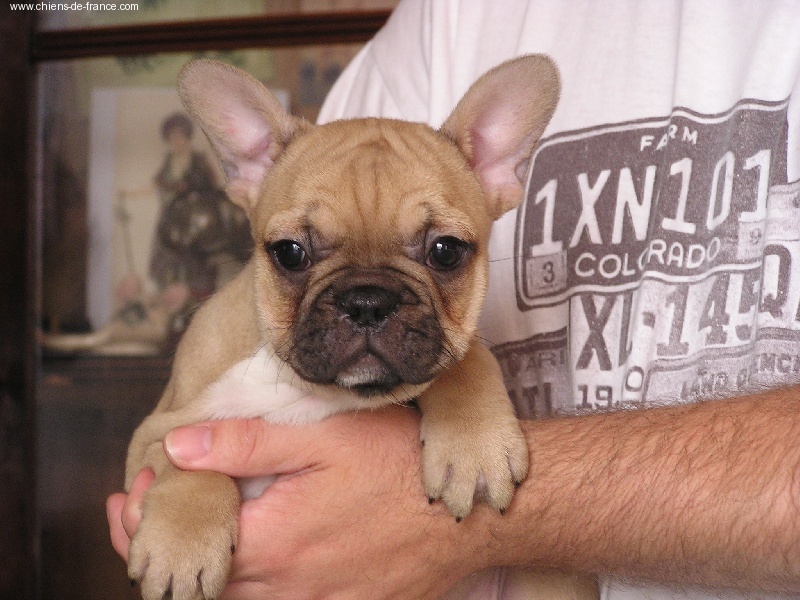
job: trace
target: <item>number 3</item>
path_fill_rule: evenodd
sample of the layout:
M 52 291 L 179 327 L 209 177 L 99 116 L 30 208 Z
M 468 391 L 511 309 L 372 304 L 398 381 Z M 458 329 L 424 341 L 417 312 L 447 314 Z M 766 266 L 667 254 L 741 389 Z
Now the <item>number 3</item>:
M 547 284 L 551 284 L 555 279 L 554 265 L 552 261 L 546 261 L 542 266 L 543 275 L 542 278 L 543 282 Z

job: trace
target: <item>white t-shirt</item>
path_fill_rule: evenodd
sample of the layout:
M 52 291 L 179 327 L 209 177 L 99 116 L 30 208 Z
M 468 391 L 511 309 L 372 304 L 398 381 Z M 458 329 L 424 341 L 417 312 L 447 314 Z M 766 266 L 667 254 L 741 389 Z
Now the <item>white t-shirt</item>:
M 535 154 L 524 202 L 495 225 L 490 251 L 492 259 L 489 293 L 480 334 L 492 342 L 520 416 L 529 417 L 551 412 L 685 401 L 745 394 L 763 388 L 800 384 L 800 2 L 756 0 L 571 1 L 553 0 L 410 0 L 401 2 L 386 26 L 346 69 L 324 105 L 319 121 L 362 116 L 394 117 L 440 125 L 473 81 L 493 66 L 524 53 L 547 53 L 556 62 L 562 77 L 562 98 Z M 611 600 L 742 597 L 730 594 L 633 586 L 607 580 L 602 597 Z

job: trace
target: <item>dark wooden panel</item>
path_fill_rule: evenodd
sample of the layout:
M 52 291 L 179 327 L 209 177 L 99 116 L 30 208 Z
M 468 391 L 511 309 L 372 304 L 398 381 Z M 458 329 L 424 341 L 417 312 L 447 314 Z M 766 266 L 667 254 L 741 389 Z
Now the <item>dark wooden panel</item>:
M 0 9 L 0 137 L 0 533 L 0 598 L 28 599 L 34 597 L 36 565 L 35 559 L 34 508 L 34 376 L 35 362 L 33 324 L 35 279 L 32 275 L 33 224 L 30 197 L 29 138 L 32 79 L 27 59 L 27 44 L 32 24 L 32 12 L 12 12 L 6 3 Z
M 214 20 L 205 20 L 58 31 L 43 31 L 34 35 L 32 46 L 32 61 L 60 60 L 115 55 L 126 55 L 209 50 L 225 50 L 258 47 L 278 47 L 366 42 L 382 27 L 389 15 L 388 10 L 354 13 L 332 13 L 285 15 Z
M 110 543 L 105 512 L 105 501 L 108 494 L 122 490 L 126 450 L 134 429 L 153 408 L 164 388 L 169 374 L 169 358 L 108 358 L 87 356 L 74 358 L 45 358 L 42 365 L 38 407 L 38 451 L 39 479 L 38 519 L 41 531 L 41 600 L 76 598 L 83 600 L 135 600 L 140 597 L 138 590 L 131 589 L 123 560 L 117 556 Z

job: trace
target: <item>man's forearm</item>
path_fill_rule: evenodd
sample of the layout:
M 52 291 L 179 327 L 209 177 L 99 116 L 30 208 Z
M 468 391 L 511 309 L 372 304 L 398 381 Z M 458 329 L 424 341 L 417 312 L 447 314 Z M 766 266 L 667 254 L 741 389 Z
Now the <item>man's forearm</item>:
M 745 398 L 681 406 L 525 423 L 532 457 L 530 474 L 495 534 L 508 562 L 528 562 L 641 579 L 755 589 L 800 590 L 800 399 L 797 387 Z

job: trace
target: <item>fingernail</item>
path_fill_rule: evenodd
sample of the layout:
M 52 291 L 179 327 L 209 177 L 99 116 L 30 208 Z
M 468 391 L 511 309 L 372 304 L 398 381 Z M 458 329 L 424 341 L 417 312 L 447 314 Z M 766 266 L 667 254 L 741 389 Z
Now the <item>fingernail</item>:
M 188 426 L 175 429 L 169 432 L 165 438 L 165 448 L 167 453 L 173 458 L 181 462 L 190 463 L 198 460 L 208 455 L 211 447 L 211 431 L 209 427 L 205 426 Z

